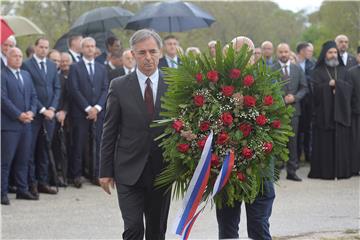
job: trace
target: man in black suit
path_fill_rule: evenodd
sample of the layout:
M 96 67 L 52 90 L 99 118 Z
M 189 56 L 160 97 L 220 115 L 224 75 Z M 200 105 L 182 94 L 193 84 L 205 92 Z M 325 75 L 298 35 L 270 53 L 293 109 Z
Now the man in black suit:
M 32 126 L 33 133 L 32 150 L 32 157 L 30 161 L 29 174 L 29 184 L 31 188 L 31 192 L 35 195 L 39 192 L 51 194 L 55 194 L 58 192 L 51 188 L 48 183 L 49 156 L 47 154 L 45 141 L 41 130 L 45 127 L 47 131 L 49 139 L 52 139 L 55 125 L 54 116 L 59 103 L 61 88 L 56 65 L 50 60 L 46 58 L 49 50 L 49 42 L 46 38 L 42 37 L 36 40 L 34 49 L 35 51 L 34 56 L 23 63 L 23 68 L 29 72 L 33 81 L 36 91 L 38 99 L 37 109 L 37 113 Z
M 105 64 L 108 75 L 109 82 L 110 81 L 114 79 L 125 74 L 123 69 L 122 66 L 122 51 L 120 50 L 118 50 L 111 53 L 110 54 L 108 63 L 106 65 Z
M 179 43 L 178 39 L 174 36 L 172 35 L 168 35 L 170 36 L 166 36 L 163 41 L 164 45 L 163 51 L 164 49 L 164 55 L 159 61 L 159 69 L 166 67 L 177 68 L 180 63 L 177 53 L 179 47 Z
M 357 62 L 355 57 L 349 53 L 347 51 L 349 47 L 349 40 L 347 36 L 345 35 L 338 35 L 335 39 L 336 44 L 343 62 L 347 71 L 349 69 L 352 67 L 357 65 Z
M 17 199 L 35 200 L 39 199 L 29 192 L 27 179 L 28 175 L 28 170 L 31 151 L 31 124 L 37 109 L 37 98 L 30 74 L 23 70 L 19 70 L 22 63 L 22 54 L 20 49 L 16 48 L 11 48 L 7 53 L 7 62 L 8 66 L 3 69 L 1 76 L 1 165 L 1 204 L 9 206 L 10 202 L 7 196 L 8 190 L 8 185 L 11 167 L 13 167 L 13 171 L 15 178 L 15 182 L 17 186 Z
M 106 52 L 105 50 L 102 54 L 95 58 L 95 62 L 96 61 L 101 64 L 105 65 L 108 63 L 108 59 L 109 55 L 113 52 L 118 51 L 122 49 L 122 46 L 120 41 L 117 37 L 113 36 L 111 36 L 107 38 L 105 43 L 106 47 Z
M 293 116 L 291 124 L 294 132 L 296 136 L 290 137 L 288 146 L 290 154 L 289 159 L 287 163 L 287 179 L 295 181 L 301 181 L 301 178 L 298 177 L 296 173 L 297 167 L 299 163 L 298 159 L 297 150 L 297 140 L 299 117 L 301 114 L 301 110 L 300 103 L 302 99 L 308 91 L 308 89 L 304 73 L 299 66 L 291 63 L 289 59 L 290 55 L 290 49 L 289 45 L 285 43 L 280 43 L 277 48 L 277 58 L 280 60 L 271 67 L 275 71 L 281 69 L 280 73 L 284 81 L 289 81 L 284 85 L 283 89 L 285 93 L 284 100 L 285 104 L 291 105 L 295 108 L 295 112 Z
M 75 63 L 80 61 L 82 56 L 81 52 L 81 48 L 80 43 L 82 41 L 83 37 L 80 35 L 73 35 L 69 37 L 68 42 L 68 49 L 69 47 L 68 53 L 69 53 L 71 57 L 73 62 Z
M 130 40 L 131 47 L 137 66 L 136 71 L 111 81 L 107 102 L 101 149 L 100 185 L 110 195 L 110 188 L 116 182 L 119 204 L 124 223 L 123 239 L 144 239 L 144 225 L 143 218 L 145 214 L 146 239 L 165 239 L 166 226 L 170 200 L 170 192 L 166 193 L 162 190 L 154 188 L 153 184 L 155 178 L 164 167 L 162 150 L 154 140 L 158 136 L 163 133 L 164 128 L 150 128 L 150 123 L 156 119 L 160 119 L 159 113 L 161 112 L 160 99 L 166 91 L 167 87 L 158 68 L 161 45 L 161 39 L 158 34 L 151 30 L 143 29 L 134 33 Z
M 3 69 L 6 65 L 7 67 L 7 56 L 6 56 L 8 51 L 12 48 L 16 46 L 16 40 L 14 36 L 12 35 L 11 34 L 1 45 L 1 50 L 0 54 L 1 60 L 1 69 Z
M 72 128 L 72 138 L 73 144 L 71 153 L 72 155 L 70 166 L 70 172 L 71 176 L 74 180 L 75 187 L 80 188 L 82 185 L 81 174 L 82 176 L 82 164 L 84 148 L 88 139 L 89 133 L 95 129 L 94 135 L 96 143 L 96 162 L 92 163 L 93 173 L 92 179 L 94 184 L 98 184 L 97 181 L 99 173 L 99 158 L 98 156 L 100 144 L 100 138 L 102 130 L 103 116 L 103 110 L 105 106 L 106 99 L 106 95 L 108 88 L 108 79 L 106 70 L 104 66 L 94 60 L 96 44 L 94 39 L 90 37 L 87 37 L 82 40 L 81 45 L 83 56 L 81 61 L 70 66 L 69 81 L 70 88 L 69 89 L 72 102 L 70 111 L 70 115 Z
M 132 73 L 135 69 L 135 63 L 136 65 L 134 58 L 130 49 L 128 49 L 124 51 L 122 57 L 122 61 L 123 67 L 122 67 L 124 74 L 122 75 L 126 75 Z

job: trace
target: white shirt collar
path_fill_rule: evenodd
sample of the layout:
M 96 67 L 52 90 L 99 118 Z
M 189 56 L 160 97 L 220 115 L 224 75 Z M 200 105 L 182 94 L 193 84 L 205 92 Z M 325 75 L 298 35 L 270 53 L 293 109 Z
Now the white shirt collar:
M 35 53 L 33 56 L 37 63 L 40 65 L 40 62 L 44 62 L 46 65 L 46 57 L 42 59 L 40 59 Z
M 128 74 L 134 71 L 136 69 L 134 68 L 128 69 L 127 67 L 123 66 L 123 67 L 125 74 Z
M 7 59 L 5 55 L 4 54 L 3 55 L 1 51 L 0 54 L 0 55 L 5 65 L 7 66 Z
M 116 68 L 111 62 L 110 60 L 108 63 L 108 64 L 112 70 L 115 70 Z
M 138 78 L 140 82 L 145 84 L 145 83 L 147 79 L 147 78 L 151 78 L 150 79 L 153 85 L 155 83 L 157 84 L 159 76 L 159 73 L 158 68 L 151 76 L 147 76 L 141 72 L 137 67 L 136 69 L 136 73 Z
M 69 52 L 77 59 L 75 60 L 79 60 L 77 58 L 82 55 L 76 52 L 71 49 L 69 49 Z
M 83 56 L 82 58 L 86 66 L 88 66 L 89 63 L 94 64 L 94 59 L 90 60 L 87 59 Z
M 348 53 L 346 52 L 344 52 L 341 57 L 343 61 L 344 64 L 347 65 L 348 55 Z
M 279 62 L 281 66 L 281 67 L 288 66 L 286 67 L 290 66 L 290 60 L 289 60 L 285 63 L 284 63 L 279 60 Z
M 18 72 L 19 71 L 20 73 L 20 67 L 19 69 L 15 69 L 8 66 L 8 68 L 12 71 L 15 76 L 16 76 L 16 72 Z

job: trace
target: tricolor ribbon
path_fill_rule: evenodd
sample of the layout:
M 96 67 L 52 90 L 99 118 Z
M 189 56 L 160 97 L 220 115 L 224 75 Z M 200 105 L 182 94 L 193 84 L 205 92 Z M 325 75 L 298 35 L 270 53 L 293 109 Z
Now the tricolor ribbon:
M 234 151 L 232 150 L 230 150 L 226 156 L 223 163 L 222 167 L 218 176 L 215 182 L 212 194 L 212 198 L 225 186 L 231 174 L 234 164 L 235 157 L 234 155 Z

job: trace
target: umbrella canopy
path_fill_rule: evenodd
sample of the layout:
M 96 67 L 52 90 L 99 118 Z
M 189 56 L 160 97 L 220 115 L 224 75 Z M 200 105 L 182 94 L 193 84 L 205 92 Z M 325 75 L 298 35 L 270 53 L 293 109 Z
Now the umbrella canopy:
M 125 28 L 127 29 L 138 30 L 144 28 L 150 28 L 155 30 L 159 32 L 182 32 L 187 31 L 198 28 L 205 28 L 210 26 L 215 20 L 213 16 L 193 4 L 188 2 L 176 1 L 169 1 L 165 2 L 160 2 L 147 5 L 139 12 L 132 17 Z
M 110 30 L 114 28 L 124 27 L 128 21 L 134 14 L 129 11 L 119 7 L 100 7 L 87 12 L 81 15 L 70 28 L 70 32 L 80 33 L 88 35 L 87 34 L 99 32 L 105 32 Z
M 44 35 L 44 32 L 36 25 L 33 22 L 26 18 L 21 16 L 4 16 L 4 18 L 13 31 L 16 37 L 30 35 Z
M 1 44 L 11 35 L 14 33 L 12 29 L 8 26 L 7 22 L 2 18 L 1 19 Z

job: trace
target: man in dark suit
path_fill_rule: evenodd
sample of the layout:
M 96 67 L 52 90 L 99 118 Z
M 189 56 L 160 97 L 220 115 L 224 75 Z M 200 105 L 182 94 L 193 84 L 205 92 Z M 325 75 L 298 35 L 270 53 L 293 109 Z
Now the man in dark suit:
M 32 126 L 33 139 L 32 144 L 32 157 L 30 161 L 29 174 L 29 184 L 34 195 L 38 195 L 38 191 L 44 193 L 55 194 L 58 192 L 49 186 L 48 181 L 49 157 L 46 150 L 46 146 L 43 134 L 41 130 L 45 126 L 49 139 L 52 139 L 55 125 L 54 116 L 59 103 L 60 94 L 61 88 L 56 66 L 53 62 L 46 58 L 49 50 L 49 42 L 46 38 L 42 37 L 35 41 L 34 53 L 33 57 L 24 62 L 23 67 L 26 70 L 30 73 L 38 98 L 37 109 L 37 113 Z
M 70 172 L 71 176 L 74 180 L 75 187 L 80 188 L 82 185 L 81 174 L 82 176 L 82 168 L 83 150 L 88 139 L 89 131 L 95 128 L 96 129 L 95 133 L 93 132 L 96 142 L 96 153 L 99 154 L 101 132 L 102 132 L 103 115 L 106 99 L 106 95 L 108 88 L 108 79 L 106 70 L 104 66 L 94 60 L 96 44 L 94 39 L 90 37 L 87 37 L 82 40 L 81 45 L 83 56 L 82 60 L 79 62 L 70 66 L 69 81 L 70 88 L 69 88 L 72 101 L 70 113 L 72 128 L 72 136 L 73 144 L 71 153 L 72 155 L 70 166 Z M 99 173 L 99 157 L 96 155 L 96 163 L 93 163 L 93 183 L 98 185 L 97 181 Z
M 299 117 L 301 114 L 301 107 L 300 103 L 302 98 L 305 96 L 308 91 L 308 89 L 304 73 L 299 66 L 291 63 L 289 59 L 290 55 L 290 49 L 289 45 L 285 43 L 280 43 L 277 48 L 277 56 L 279 61 L 272 66 L 273 71 L 280 70 L 283 81 L 289 81 L 284 85 L 283 89 L 285 93 L 284 100 L 285 104 L 291 105 L 295 108 L 295 112 L 293 116 L 291 124 L 294 132 L 296 136 L 290 137 L 288 146 L 290 154 L 289 159 L 287 163 L 287 179 L 297 181 L 302 181 L 296 174 L 296 170 L 299 162 L 297 152 L 297 137 L 298 131 Z
M 104 190 L 110 194 L 110 187 L 116 183 L 120 208 L 124 222 L 123 239 L 144 239 L 144 229 L 143 216 L 145 215 L 146 228 L 145 239 L 165 239 L 166 226 L 170 200 L 170 193 L 165 194 L 164 190 L 155 189 L 153 185 L 155 178 L 164 167 L 162 150 L 154 140 L 158 136 L 163 133 L 163 128 L 150 128 L 151 120 L 160 119 L 159 113 L 161 112 L 160 99 L 164 94 L 167 88 L 158 67 L 161 45 L 161 39 L 158 34 L 151 30 L 143 29 L 134 33 L 130 40 L 132 52 L 138 67 L 134 72 L 114 80 L 111 83 L 108 95 L 102 140 L 101 151 L 100 183 Z
M 8 184 L 11 167 L 14 172 L 17 189 L 17 193 L 16 197 L 19 199 L 35 200 L 39 199 L 30 193 L 28 187 L 28 170 L 31 151 L 31 123 L 37 111 L 37 98 L 30 74 L 23 70 L 19 70 L 22 63 L 22 54 L 20 49 L 16 48 L 11 48 L 7 53 L 7 66 L 2 70 L 1 79 L 1 167 L 1 204 L 9 206 L 10 202 L 7 196 L 8 190 Z
M 164 67 L 177 68 L 180 63 L 177 53 L 179 47 L 179 43 L 178 39 L 174 36 L 172 35 L 168 35 L 170 36 L 166 36 L 163 41 L 164 45 L 163 51 L 164 49 L 164 55 L 159 61 L 159 69 L 163 68 Z
M 83 38 L 81 35 L 73 35 L 69 37 L 68 42 L 68 49 L 69 47 L 68 53 L 69 53 L 71 57 L 73 62 L 75 63 L 80 61 L 82 57 L 81 50 L 81 48 L 80 43 Z
M 357 62 L 355 57 L 347 52 L 347 51 L 349 47 L 349 40 L 347 36 L 345 35 L 338 35 L 335 39 L 336 44 L 343 62 L 347 71 L 349 69 L 352 67 L 357 65 Z
M 1 45 L 1 50 L 0 54 L 1 60 L 1 69 L 2 69 L 7 66 L 7 58 L 6 56 L 8 51 L 12 48 L 16 46 L 16 40 L 14 36 L 12 35 L 11 34 Z
M 265 62 L 267 66 L 271 67 L 275 62 L 274 58 L 273 57 L 274 50 L 273 43 L 269 41 L 264 41 L 261 45 L 261 50 L 263 59 Z
M 123 69 L 122 66 L 122 51 L 120 50 L 118 50 L 111 53 L 110 54 L 108 63 L 105 65 L 108 75 L 109 82 L 110 81 L 114 79 L 125 74 Z
M 96 61 L 101 64 L 106 65 L 108 62 L 108 58 L 111 53 L 117 51 L 121 50 L 122 48 L 120 40 L 116 37 L 115 36 L 111 36 L 107 38 L 105 43 L 106 47 L 106 52 L 105 50 L 102 54 L 95 58 L 95 62 Z

